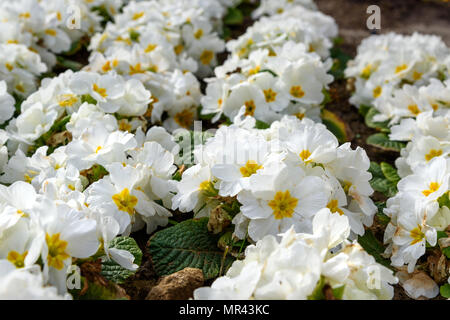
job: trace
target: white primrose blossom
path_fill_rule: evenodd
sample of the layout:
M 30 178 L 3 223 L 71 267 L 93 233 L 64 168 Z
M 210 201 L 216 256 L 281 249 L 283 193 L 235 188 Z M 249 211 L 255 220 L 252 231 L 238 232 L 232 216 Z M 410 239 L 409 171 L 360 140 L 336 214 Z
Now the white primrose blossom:
M 302 299 L 314 299 L 314 292 L 317 286 L 321 290 L 324 285 L 329 285 L 332 289 L 343 288 L 342 299 L 346 300 L 361 299 L 393 299 L 393 286 L 398 280 L 393 275 L 391 270 L 375 262 L 374 258 L 365 252 L 358 243 L 346 240 L 351 230 L 346 217 L 333 214 L 327 209 L 321 209 L 314 217 L 312 234 L 302 233 L 296 233 L 292 227 L 280 236 L 280 240 L 271 235 L 266 236 L 254 244 L 247 247 L 244 260 L 235 261 L 225 276 L 217 278 L 210 287 L 199 288 L 194 291 L 194 298 L 199 300 L 234 299 L 268 300 L 273 299 Z M 330 249 L 337 246 L 341 248 L 331 253 Z M 372 279 L 374 271 L 377 275 L 378 279 Z

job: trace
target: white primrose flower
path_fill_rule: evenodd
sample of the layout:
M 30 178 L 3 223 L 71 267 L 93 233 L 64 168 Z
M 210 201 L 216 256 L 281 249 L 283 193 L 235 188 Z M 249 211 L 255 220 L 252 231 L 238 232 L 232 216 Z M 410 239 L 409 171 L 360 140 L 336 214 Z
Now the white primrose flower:
M 211 286 L 199 288 L 194 291 L 194 299 L 245 299 L 249 300 L 268 299 L 281 299 L 285 300 L 294 299 L 315 299 L 313 293 L 317 287 L 321 289 L 326 283 L 332 288 L 338 288 L 344 286 L 342 299 L 393 299 L 393 284 L 397 283 L 397 279 L 392 275 L 392 271 L 375 262 L 374 258 L 365 252 L 356 242 L 352 243 L 346 240 L 350 230 L 347 218 L 342 216 L 332 214 L 328 209 L 323 209 L 315 215 L 313 223 L 313 234 L 297 233 L 291 228 L 280 236 L 280 240 L 271 235 L 266 236 L 252 245 L 247 247 L 245 253 L 245 259 L 234 262 L 226 275 L 215 280 Z M 371 286 L 371 280 L 375 269 L 377 270 L 379 286 Z M 335 253 L 331 253 L 329 249 L 341 246 Z M 299 255 L 304 258 L 298 260 Z
M 51 286 L 46 286 L 43 275 L 38 265 L 24 269 L 17 269 L 12 266 L 5 260 L 0 260 L 0 300 L 53 300 L 72 299 L 69 294 L 62 295 L 58 294 L 57 289 Z

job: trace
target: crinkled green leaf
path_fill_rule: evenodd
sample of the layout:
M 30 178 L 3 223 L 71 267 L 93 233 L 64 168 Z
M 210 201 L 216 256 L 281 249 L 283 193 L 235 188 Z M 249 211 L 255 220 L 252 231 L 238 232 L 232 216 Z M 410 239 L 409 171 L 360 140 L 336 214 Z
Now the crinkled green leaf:
M 124 268 L 111 259 L 112 260 L 108 260 L 102 261 L 102 268 L 101 275 L 107 279 L 119 284 L 124 282 L 127 278 L 134 274 L 137 271 L 132 271 Z M 115 248 L 128 251 L 135 257 L 134 263 L 140 266 L 142 259 L 142 252 L 133 238 L 121 236 L 114 239 L 109 243 L 109 248 Z
M 374 177 L 378 177 L 383 178 L 384 176 L 382 169 L 381 171 L 381 167 L 378 163 L 371 161 L 370 164 L 369 170 L 368 170 L 372 175 Z
M 380 130 L 384 132 L 389 132 L 388 123 L 390 121 L 379 122 L 375 122 L 373 119 L 373 117 L 380 113 L 373 107 L 371 107 L 367 112 L 365 115 L 365 122 L 368 127 L 373 128 Z
M 390 181 L 396 184 L 397 184 L 400 179 L 401 179 L 399 175 L 397 174 L 397 170 L 392 166 L 389 164 L 385 162 L 381 162 L 380 165 L 380 167 L 385 177 Z
M 231 256 L 227 256 L 223 259 L 224 253 L 216 246 L 221 235 L 213 235 L 209 233 L 207 228 L 208 218 L 192 219 L 184 221 L 176 225 L 157 232 L 149 241 L 148 245 L 149 251 L 154 268 L 158 275 L 162 276 L 172 274 L 185 268 L 190 267 L 202 269 L 205 279 L 211 279 L 219 276 L 222 262 L 223 260 L 223 272 L 224 274 L 234 260 Z
M 405 147 L 405 143 L 398 141 L 391 141 L 386 134 L 382 133 L 377 133 L 368 137 L 367 142 L 368 144 L 382 149 L 388 151 L 395 151 L 399 152 L 401 149 Z

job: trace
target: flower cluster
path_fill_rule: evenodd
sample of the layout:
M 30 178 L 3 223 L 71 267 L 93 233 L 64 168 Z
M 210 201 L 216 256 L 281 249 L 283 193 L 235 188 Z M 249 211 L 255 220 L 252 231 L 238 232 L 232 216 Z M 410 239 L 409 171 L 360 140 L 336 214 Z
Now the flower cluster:
M 234 262 L 226 275 L 215 280 L 210 287 L 199 288 L 194 291 L 194 299 L 262 299 L 266 300 L 275 299 L 319 299 L 326 294 L 347 300 L 360 299 L 392 299 L 394 291 L 392 285 L 398 281 L 392 274 L 391 270 L 377 263 L 374 258 L 365 252 L 356 241 L 352 242 L 346 240 L 350 231 L 348 219 L 344 216 L 340 216 L 332 213 L 327 209 L 323 209 L 314 216 L 312 234 L 296 233 L 292 227 L 282 235 L 279 242 L 274 236 L 268 235 L 253 245 L 247 247 L 244 260 Z
M 337 139 L 324 125 L 305 118 L 301 121 L 294 116 L 284 116 L 281 121 L 273 122 L 270 128 L 264 130 L 254 129 L 255 119 L 247 116 L 242 122 L 239 117 L 245 114 L 245 107 L 242 107 L 234 125 L 220 127 L 214 137 L 208 139 L 204 145 L 198 145 L 194 151 L 195 165 L 184 171 L 181 180 L 177 185 L 177 193 L 174 197 L 172 209 L 178 209 L 183 212 L 193 211 L 197 216 L 207 216 L 218 213 L 226 203 L 237 201 L 240 207 L 239 213 L 234 213 L 235 235 L 242 240 L 247 235 L 256 242 L 269 234 L 274 235 L 287 230 L 293 225 L 296 232 L 311 232 L 312 221 L 317 211 L 326 207 L 338 215 L 346 215 L 349 219 L 352 232 L 360 235 L 364 234 L 364 225 L 370 226 L 377 208 L 369 197 L 373 191 L 370 185 L 369 160 L 364 150 L 360 148 L 352 150 L 349 143 L 339 146 Z
M 101 0 L 95 1 L 69 0 L 8 0 L 0 2 L 0 28 L 2 32 L 0 36 L 0 78 L 7 81 L 9 90 L 20 96 L 25 97 L 36 90 L 37 77 L 52 68 L 56 63 L 56 54 L 69 51 L 74 43 L 83 37 L 92 35 L 101 28 L 102 17 L 93 9 L 101 7 L 111 12 L 116 12 L 122 4 L 122 0 Z
M 346 75 L 356 78 L 356 92 L 350 101 L 356 105 L 373 105 L 377 112 L 373 117 L 373 121 L 386 125 L 384 129 L 390 129 L 389 139 L 393 141 L 403 141 L 408 143 L 395 162 L 398 172 L 397 194 L 387 200 L 384 212 L 390 219 L 384 234 L 384 242 L 388 245 L 384 255 L 390 257 L 393 266 L 411 273 L 417 272 L 415 267 L 419 259 L 425 255 L 426 247 L 438 245 L 438 232 L 446 230 L 450 224 L 449 195 L 450 163 L 448 157 L 450 153 L 450 84 L 447 61 L 450 51 L 439 37 L 416 34 L 409 36 L 403 36 L 391 33 L 386 35 L 369 37 L 360 45 L 356 59 L 352 61 L 346 71 Z M 435 284 L 422 295 L 433 297 L 438 294 L 440 288 Z M 420 295 L 417 290 L 405 287 L 407 293 L 416 298 Z
M 358 107 L 362 105 L 374 106 L 379 113 L 373 120 L 378 121 L 385 121 L 389 120 L 390 124 L 396 124 L 401 118 L 410 117 L 416 117 L 419 113 L 431 110 L 439 113 L 442 108 L 449 108 L 440 102 L 442 86 L 439 81 L 432 81 L 436 79 L 445 79 L 448 75 L 448 58 L 450 50 L 438 36 L 415 34 L 406 36 L 390 33 L 389 34 L 372 36 L 364 39 L 358 49 L 358 53 L 355 59 L 350 61 L 345 72 L 346 76 L 354 78 L 355 92 L 350 99 L 351 103 Z M 428 89 L 421 89 L 425 85 L 429 85 Z
M 161 123 L 170 131 L 180 128 L 190 128 L 197 116 L 197 109 L 200 104 L 200 84 L 193 74 L 201 77 L 209 74 L 217 62 L 217 54 L 225 49 L 224 41 L 217 35 L 222 32 L 220 20 L 232 2 L 223 4 L 219 1 L 199 1 L 159 1 L 131 2 L 124 8 L 122 13 L 114 17 L 114 23 L 109 23 L 104 31 L 95 35 L 92 39 L 90 46 L 93 52 L 90 58 L 90 63 L 85 70 L 106 74 L 119 74 L 127 79 L 132 78 L 141 81 L 153 94 L 153 101 L 148 112 L 152 123 Z
M 261 18 L 240 37 L 227 43 L 227 48 L 231 54 L 224 64 L 215 69 L 215 77 L 206 79 L 207 83 L 206 96 L 202 98 L 202 115 L 208 115 L 213 114 L 212 122 L 217 121 L 223 115 L 232 121 L 243 105 L 246 109 L 245 115 L 254 116 L 257 120 L 269 123 L 278 120 L 284 115 L 295 115 L 301 120 L 304 116 L 320 121 L 320 105 L 324 100 L 324 92 L 334 78 L 326 72 L 330 70 L 332 64 L 331 59 L 323 60 L 328 57 L 331 44 L 330 38 L 336 36 L 337 28 L 333 19 L 319 12 L 306 9 L 301 6 L 296 6 L 288 12 Z

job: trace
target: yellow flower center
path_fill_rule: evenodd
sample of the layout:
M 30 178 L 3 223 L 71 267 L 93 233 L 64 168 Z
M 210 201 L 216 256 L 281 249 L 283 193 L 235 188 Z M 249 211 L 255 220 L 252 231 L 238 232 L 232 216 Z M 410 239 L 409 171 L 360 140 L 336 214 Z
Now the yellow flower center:
M 422 193 L 424 195 L 427 197 L 432 193 L 436 192 L 439 189 L 440 185 L 439 183 L 435 182 L 431 182 L 429 185 L 429 189 L 427 190 L 423 190 Z
M 135 13 L 132 18 L 133 20 L 137 20 L 142 17 L 144 16 L 144 12 L 137 12 L 139 13 Z
M 137 204 L 139 200 L 135 196 L 130 194 L 128 188 L 124 188 L 121 192 L 114 195 L 112 197 L 113 200 L 119 210 L 122 211 L 126 212 L 131 215 L 134 213 L 134 208 Z
M 293 115 L 295 116 L 300 120 L 301 120 L 305 117 L 305 113 L 300 112 Z
M 258 165 L 257 162 L 256 162 L 252 160 L 248 160 L 246 164 L 240 168 L 240 171 L 243 177 L 249 177 L 257 172 L 257 170 L 264 168 L 261 166 L 263 165 Z
M 210 63 L 214 57 L 214 52 L 209 50 L 204 50 L 201 55 L 200 58 L 201 63 L 205 65 L 209 65 Z
M 415 81 L 420 80 L 422 76 L 422 73 L 415 71 L 413 72 L 413 76 L 412 76 Z
M 28 12 L 23 12 L 25 13 L 21 13 L 19 16 L 19 18 L 26 18 L 26 19 L 30 18 L 30 13 Z
M 5 63 L 5 67 L 9 70 L 7 71 L 12 71 L 14 67 L 9 63 Z
M 260 70 L 260 66 L 259 65 L 253 68 L 248 71 L 248 74 L 251 75 L 257 74 Z
M 382 89 L 381 86 L 376 86 L 378 87 L 374 88 L 373 92 L 373 96 L 374 98 L 378 98 L 381 94 L 382 93 Z
M 24 93 L 25 91 L 25 89 L 23 85 L 21 84 L 17 84 L 15 87 L 15 89 L 19 91 L 20 92 Z
M 28 251 L 26 251 L 22 254 L 19 253 L 15 251 L 10 251 L 7 256 L 7 260 L 13 264 L 17 268 L 23 268 L 25 265 L 24 261 L 28 253 Z
M 411 245 L 413 245 L 420 242 L 425 238 L 425 234 L 422 231 L 420 226 L 418 224 L 418 226 L 410 231 L 410 236 L 413 240 L 411 241 Z
M 305 149 L 301 151 L 299 155 L 302 160 L 305 161 L 311 156 L 311 152 L 309 150 Z
M 305 92 L 303 91 L 301 86 L 300 85 L 298 86 L 292 86 L 290 90 L 290 93 L 293 97 L 298 98 L 302 98 L 305 94 Z
M 52 36 L 56 36 L 57 33 L 56 32 L 54 29 L 47 29 L 46 31 L 45 29 L 45 34 Z
M 349 190 L 352 185 L 352 183 L 347 181 L 343 181 L 342 184 L 343 189 L 346 194 L 348 194 Z
M 133 66 L 131 64 L 129 67 L 129 74 L 131 75 L 139 73 L 143 73 L 146 71 L 141 68 L 141 63 L 138 63 Z
M 344 213 L 338 206 L 338 201 L 337 199 L 333 199 L 327 204 L 327 208 L 329 208 L 332 213 L 334 213 L 338 212 L 340 214 L 338 215 L 343 215 Z
M 102 66 L 102 70 L 103 72 L 107 72 L 111 70 L 112 68 L 111 69 L 111 65 L 110 61 L 106 61 L 104 65 Z
M 286 192 L 279 191 L 276 193 L 274 199 L 267 204 L 272 208 L 275 219 L 291 218 L 298 203 L 298 199 L 291 196 L 289 190 L 285 191 Z
M 403 64 L 398 66 L 397 66 L 395 70 L 396 75 L 397 74 L 403 71 L 409 67 L 405 64 Z
M 132 128 L 132 125 L 125 119 L 121 119 L 119 122 L 119 130 L 123 131 L 127 131 L 130 132 Z
M 182 54 L 180 53 L 184 50 L 184 46 L 181 44 L 177 45 L 174 48 L 174 50 L 176 54 L 177 55 Z
M 60 96 L 59 105 L 62 107 L 70 107 L 78 101 L 78 99 L 75 95 L 71 94 L 64 94 Z
M 249 100 L 244 102 L 245 108 L 245 116 L 253 116 L 256 108 L 255 104 L 253 100 Z
M 361 77 L 365 79 L 368 79 L 370 77 L 372 70 L 372 66 L 373 65 L 369 64 L 362 70 L 361 75 Z
M 156 44 L 149 44 L 144 51 L 146 53 L 152 52 L 157 46 Z
M 439 156 L 443 155 L 441 154 L 443 153 L 441 149 L 437 150 L 433 149 L 431 149 L 429 153 L 425 155 L 425 158 L 427 162 L 429 161 L 433 158 Z
M 409 105 L 408 108 L 409 111 L 413 114 L 417 116 L 420 112 L 420 111 L 417 105 L 415 104 L 411 105 Z
M 47 233 L 46 236 L 46 241 L 48 248 L 48 253 L 47 260 L 50 267 L 54 267 L 55 269 L 60 270 L 64 267 L 63 261 L 71 257 L 66 251 L 67 246 L 68 242 L 60 239 L 60 234 L 58 233 L 51 236 Z
M 95 153 L 98 153 L 102 148 L 102 146 L 98 146 L 95 151 Z
M 186 129 L 190 127 L 194 120 L 194 113 L 191 111 L 187 109 L 177 113 L 174 117 L 175 122 L 181 127 L 186 128 Z
M 203 35 L 203 31 L 202 29 L 198 29 L 194 34 L 194 36 L 196 39 L 200 39 Z
M 93 90 L 98 93 L 98 94 L 104 98 L 107 97 L 106 89 L 104 88 L 99 87 L 98 85 L 94 83 L 93 86 Z
M 270 88 L 266 90 L 263 90 L 265 96 L 266 102 L 270 103 L 276 100 L 277 93 Z

